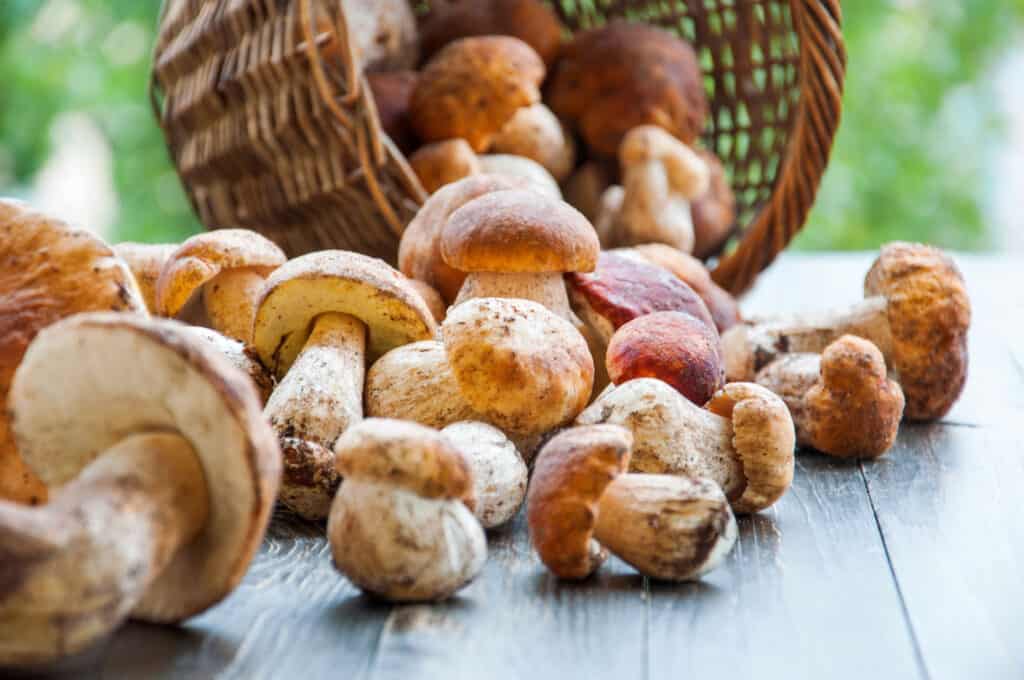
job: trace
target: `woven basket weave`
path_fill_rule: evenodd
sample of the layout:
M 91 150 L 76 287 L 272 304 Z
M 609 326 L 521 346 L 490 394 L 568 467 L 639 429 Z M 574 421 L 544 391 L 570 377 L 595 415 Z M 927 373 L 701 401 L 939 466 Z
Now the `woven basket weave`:
M 363 78 L 355 68 L 340 0 L 166 0 L 155 51 L 152 87 L 153 104 L 174 161 L 197 215 L 207 228 L 248 227 L 268 235 L 292 255 L 324 248 L 346 248 L 394 261 L 398 238 L 426 196 L 402 155 L 381 130 L 374 103 Z M 738 200 L 735 247 L 720 256 L 713 277 L 736 294 L 745 290 L 803 226 L 825 168 L 840 116 L 845 60 L 839 0 L 562 0 L 554 5 L 572 30 L 597 26 L 613 16 L 643 21 L 675 31 L 696 46 L 705 73 L 711 113 L 703 142 L 722 158 Z M 330 32 L 315 34 L 313 27 L 331 26 L 340 39 L 343 60 L 324 59 L 320 48 L 331 40 Z

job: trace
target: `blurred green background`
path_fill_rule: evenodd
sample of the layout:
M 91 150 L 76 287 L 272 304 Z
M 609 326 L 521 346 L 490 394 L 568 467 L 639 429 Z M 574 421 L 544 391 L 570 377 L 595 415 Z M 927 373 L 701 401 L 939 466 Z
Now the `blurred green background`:
M 1024 0 L 847 0 L 843 6 L 850 61 L 843 124 L 810 224 L 796 245 L 806 249 L 865 249 L 895 238 L 930 241 L 951 248 L 973 250 L 1020 247 L 1017 227 L 1024 227 L 1015 203 L 1024 190 Z M 23 197 L 105 234 L 111 240 L 175 241 L 198 229 L 169 161 L 147 99 L 149 54 L 159 2 L 147 0 L 0 0 L 0 194 Z

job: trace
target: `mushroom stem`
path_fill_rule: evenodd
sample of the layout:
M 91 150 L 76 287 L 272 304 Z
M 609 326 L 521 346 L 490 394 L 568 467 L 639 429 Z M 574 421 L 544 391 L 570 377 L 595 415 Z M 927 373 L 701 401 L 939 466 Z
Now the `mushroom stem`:
M 82 649 L 115 628 L 142 600 L 148 588 L 180 548 L 190 542 L 205 525 L 210 508 L 204 472 L 190 442 L 175 433 L 133 434 L 116 444 L 58 493 L 48 505 L 32 508 L 0 501 L 0 562 L 4 576 L 4 590 L 0 605 L 0 664 L 24 664 L 41 662 Z
M 726 377 L 731 382 L 753 380 L 757 372 L 785 353 L 822 353 L 827 346 L 844 335 L 849 334 L 869 340 L 876 345 L 888 361 L 893 356 L 893 342 L 886 297 L 873 295 L 845 309 L 826 312 L 813 317 L 795 317 L 787 319 L 771 319 L 758 323 L 737 325 L 725 332 L 722 339 L 726 362 Z
M 453 307 L 474 298 L 515 298 L 531 300 L 544 306 L 551 311 L 574 324 L 579 324 L 578 320 L 571 310 L 563 276 L 561 272 L 539 273 L 509 273 L 473 272 L 468 274 L 455 301 Z
M 247 343 L 251 341 L 253 321 L 258 300 L 266 277 L 254 269 L 225 269 L 203 287 L 203 303 L 207 317 L 212 327 L 227 336 Z

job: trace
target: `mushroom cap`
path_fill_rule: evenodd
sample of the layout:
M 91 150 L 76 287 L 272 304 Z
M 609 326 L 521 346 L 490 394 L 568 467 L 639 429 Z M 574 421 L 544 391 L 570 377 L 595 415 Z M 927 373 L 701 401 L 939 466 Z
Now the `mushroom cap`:
M 449 44 L 434 56 L 424 67 L 412 97 L 410 115 L 415 130 L 424 143 L 459 138 L 465 139 L 475 151 L 482 152 L 488 147 L 492 139 L 520 107 L 532 105 L 541 99 L 539 88 L 546 71 L 543 61 L 529 45 L 516 38 L 504 36 L 465 37 Z
M 599 154 L 615 155 L 626 132 L 640 125 L 649 124 L 659 125 L 688 145 L 692 145 L 703 130 L 708 110 L 702 75 L 695 52 L 687 43 L 668 32 L 648 25 L 615 20 L 604 26 L 577 34 L 572 42 L 562 48 L 563 55 L 554 69 L 548 89 L 548 103 L 558 116 L 578 125 L 588 146 Z
M 696 152 L 707 166 L 709 175 L 709 189 L 691 201 L 691 215 L 695 234 L 694 255 L 699 258 L 706 259 L 718 253 L 731 234 L 736 217 L 736 201 L 722 162 L 712 151 L 698 148 Z
M 468 2 L 461 0 L 442 0 L 430 3 L 430 9 L 420 20 L 420 37 L 423 56 L 429 57 L 453 41 L 463 37 L 494 35 L 510 35 L 518 38 L 529 44 L 548 65 L 553 64 L 559 53 L 564 28 L 554 12 L 538 0 L 475 0 Z
M 441 254 L 447 264 L 455 269 L 466 272 L 530 273 L 591 272 L 597 264 L 600 246 L 592 225 L 583 215 L 563 201 L 551 199 L 529 190 L 511 190 L 488 193 L 467 203 L 450 216 L 441 233 Z
M 84 314 L 59 322 L 42 332 L 30 347 L 16 375 L 11 394 L 13 427 L 21 453 L 44 482 L 57 487 L 70 481 L 92 461 L 129 434 L 165 431 L 180 433 L 192 445 L 205 473 L 210 510 L 206 525 L 195 539 L 181 548 L 149 588 L 133 615 L 152 622 L 176 622 L 200 613 L 225 597 L 239 583 L 261 542 L 275 500 L 281 472 L 281 454 L 251 381 L 179 322 L 108 312 Z M 111 371 L 111 361 L 122 362 L 122 370 Z
M 407 277 L 424 281 L 436 288 L 447 302 L 453 302 L 467 274 L 447 265 L 441 255 L 441 232 L 450 215 L 470 201 L 492 191 L 527 187 L 525 181 L 514 178 L 489 174 L 468 177 L 443 187 L 429 197 L 406 228 L 399 243 L 398 264 L 400 269 Z
M 561 190 L 555 177 L 543 166 L 535 160 L 522 156 L 500 153 L 488 153 L 477 157 L 483 173 L 524 180 L 528 183 L 523 187 L 542 194 L 548 198 L 562 200 Z
M 475 515 L 484 528 L 493 528 L 504 524 L 515 516 L 525 497 L 528 484 L 528 469 L 521 455 L 512 441 L 500 430 L 488 424 L 477 421 L 464 421 L 451 424 L 442 430 L 442 435 L 462 452 L 472 471 L 476 502 Z
M 177 315 L 196 292 L 205 284 L 224 271 L 235 269 L 254 269 L 266 275 L 284 263 L 288 259 L 278 246 L 260 234 L 246 229 L 225 229 L 197 234 L 184 241 L 169 257 L 157 281 L 156 296 L 158 313 L 162 316 L 173 317 Z
M 256 356 L 254 351 L 241 342 L 226 336 L 215 330 L 198 326 L 187 326 L 187 330 L 217 350 L 233 366 L 250 377 L 260 397 L 261 403 L 265 404 L 273 390 L 274 382 L 272 377 Z
M 409 163 L 426 191 L 431 194 L 448 184 L 481 172 L 480 164 L 476 154 L 464 139 L 451 139 L 428 144 L 421 147 L 409 157 Z
M 146 306 L 131 271 L 109 246 L 87 231 L 74 229 L 65 223 L 37 212 L 21 202 L 4 199 L 0 202 L 0 497 L 23 502 L 41 501 L 45 498 L 46 490 L 18 454 L 8 428 L 6 403 L 14 373 L 29 345 L 39 331 L 60 319 L 80 312 L 106 310 L 146 312 Z
M 738 382 L 727 384 L 709 401 L 706 408 L 717 415 L 731 420 L 733 429 L 733 446 L 741 461 L 746 484 L 738 498 L 730 498 L 736 513 L 752 513 L 768 507 L 782 496 L 792 483 L 794 467 L 795 433 L 793 422 L 785 403 L 769 390 L 757 384 Z
M 463 397 L 486 420 L 506 431 L 518 434 L 539 434 L 570 422 L 585 406 L 591 394 L 594 372 L 593 361 L 585 340 L 572 324 L 535 302 L 520 299 L 474 298 L 451 309 L 442 327 L 442 336 L 449 361 Z
M 134 276 L 147 308 L 150 312 L 155 314 L 157 310 L 156 301 L 156 289 L 157 281 L 164 265 L 177 248 L 177 244 L 152 244 L 129 242 L 123 242 L 113 246 L 114 252 L 125 261 Z
M 676 311 L 685 312 L 714 329 L 715 323 L 705 303 L 691 287 L 663 268 L 650 263 L 636 260 L 615 252 L 606 251 L 601 253 L 593 273 L 573 273 L 566 277 L 572 300 L 577 307 L 585 305 L 607 321 L 616 329 L 637 318 L 657 311 Z
M 629 467 L 632 436 L 627 430 L 615 425 L 586 425 L 572 428 L 559 433 L 545 445 L 537 456 L 527 502 L 527 516 L 532 544 L 546 566 L 561 579 L 582 579 L 592 574 L 605 561 L 607 553 L 592 538 L 597 519 L 599 501 L 609 484 Z
M 382 129 L 402 152 L 410 152 L 415 147 L 416 141 L 409 116 L 409 110 L 412 93 L 418 80 L 417 71 L 403 70 L 366 73 L 367 83 L 373 96 Z
M 530 106 L 519 109 L 494 138 L 490 151 L 499 154 L 508 154 L 529 158 L 543 166 L 557 182 L 567 178 L 575 166 L 576 154 L 574 139 L 565 126 L 548 107 L 541 102 Z
M 695 257 L 669 245 L 653 243 L 635 246 L 631 249 L 615 250 L 611 252 L 629 257 L 635 254 L 652 264 L 662 267 L 690 286 L 706 304 L 717 329 L 721 333 L 740 322 L 741 318 L 739 306 L 735 298 L 727 291 L 717 285 L 712 279 L 705 265 Z
M 866 276 L 864 288 L 866 296 L 883 295 L 887 300 L 887 315 L 892 333 L 893 353 L 891 360 L 906 398 L 906 416 L 913 420 L 935 420 L 946 414 L 958 398 L 966 381 L 968 365 L 967 334 L 971 318 L 971 307 L 964 280 L 953 259 L 939 249 L 926 245 L 895 242 L 886 245 Z
M 841 457 L 875 457 L 889 450 L 895 441 L 904 407 L 904 396 L 898 384 L 888 379 L 884 357 L 877 347 L 870 341 L 847 334 L 829 345 L 822 354 L 820 364 L 821 380 L 805 394 L 807 417 L 805 424 L 808 441 L 816 448 L 824 452 Z
M 725 377 L 719 337 L 713 328 L 684 312 L 656 312 L 635 319 L 624 325 L 611 337 L 606 354 L 606 365 L 610 380 L 617 385 L 638 378 L 656 378 L 668 384 L 697 405 L 703 405 L 724 385 Z
M 471 511 L 475 506 L 472 471 L 462 452 L 437 430 L 413 422 L 384 418 L 368 418 L 350 427 L 337 441 L 334 447 L 337 471 L 347 479 L 376 482 L 402 488 L 424 498 L 461 500 Z
M 331 312 L 352 315 L 367 326 L 367 345 L 370 356 L 378 356 L 399 345 L 435 337 L 437 328 L 432 315 L 422 298 L 403 275 L 380 260 L 353 252 L 328 250 L 308 254 L 291 260 L 276 270 L 265 283 L 254 321 L 253 346 L 263 363 L 280 377 L 285 374 L 305 345 L 317 316 Z

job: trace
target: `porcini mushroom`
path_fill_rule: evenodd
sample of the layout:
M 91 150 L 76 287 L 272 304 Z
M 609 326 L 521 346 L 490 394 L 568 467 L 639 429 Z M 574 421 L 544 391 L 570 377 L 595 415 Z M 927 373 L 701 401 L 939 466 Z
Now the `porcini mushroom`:
M 651 378 L 640 378 L 623 383 L 605 393 L 576 418 L 578 424 L 616 423 L 631 431 L 634 441 L 631 471 L 681 475 L 710 479 L 722 487 L 736 513 L 756 512 L 772 505 L 789 487 L 793 478 L 795 437 L 793 422 L 783 401 L 764 387 L 748 383 L 729 383 L 715 395 L 705 408 L 699 408 L 663 381 Z
M 265 404 L 273 390 L 274 382 L 272 377 L 256 356 L 254 351 L 239 341 L 230 338 L 212 329 L 195 326 L 186 326 L 187 331 L 216 350 L 233 366 L 244 374 L 249 376 L 259 395 L 261 404 Z
M 410 279 L 409 283 L 421 297 L 437 323 L 442 322 L 446 314 L 447 306 L 437 290 L 430 285 L 422 281 Z
M 359 67 L 359 72 L 388 71 L 415 68 L 419 57 L 419 45 L 416 21 L 412 8 L 406 0 L 343 0 L 340 11 L 344 11 L 348 39 L 352 40 L 352 51 Z
M 488 193 L 467 203 L 450 215 L 441 232 L 441 255 L 450 267 L 468 273 L 454 304 L 459 305 L 472 298 L 495 297 L 519 298 L 538 302 L 565 319 L 573 320 L 563 276 L 564 272 L 589 272 L 596 266 L 600 247 L 592 226 L 579 212 L 564 202 L 547 198 L 528 190 L 511 190 Z
M 898 384 L 887 378 L 885 362 L 881 353 L 870 341 L 847 335 L 830 344 L 821 355 L 806 353 L 784 355 L 761 370 L 756 381 L 782 397 L 793 416 L 798 444 L 841 458 L 872 458 L 880 456 L 891 448 L 896 438 L 904 406 L 904 396 Z
M 425 143 L 460 138 L 466 140 L 475 152 L 482 152 L 488 148 L 492 140 L 519 108 L 532 105 L 540 100 L 539 87 L 545 76 L 545 64 L 528 44 L 516 38 L 504 36 L 465 37 L 449 44 L 434 56 L 423 69 L 411 100 L 410 117 L 415 130 Z
M 29 344 L 40 330 L 63 318 L 80 312 L 107 310 L 146 313 L 145 303 L 133 276 L 126 265 L 107 244 L 87 231 L 75 229 L 61 221 L 44 215 L 17 201 L 0 199 L 0 498 L 35 504 L 46 500 L 46 487 L 23 462 L 9 430 L 7 411 L 7 398 L 13 376 Z
M 414 423 L 382 419 L 367 419 L 349 429 L 336 443 L 337 465 L 345 480 L 332 505 L 328 525 L 328 534 L 335 566 L 357 586 L 370 593 L 392 601 L 428 601 L 445 599 L 470 582 L 480 571 L 486 559 L 486 540 L 482 527 L 471 511 L 474 505 L 472 470 L 459 450 L 440 432 Z
M 601 27 L 579 33 L 563 49 L 563 55 L 553 70 L 547 92 L 549 105 L 560 118 L 578 126 L 587 145 L 598 154 L 612 155 L 616 153 L 623 138 L 630 129 L 647 124 L 659 125 L 686 144 L 693 145 L 703 130 L 708 110 L 702 75 L 695 52 L 687 43 L 667 31 L 645 24 L 614 20 Z
M 565 180 L 574 169 L 576 153 L 574 139 L 565 127 L 548 107 L 541 102 L 531 106 L 520 108 L 493 139 L 490 149 L 491 153 L 506 154 L 529 158 L 544 167 L 558 183 Z
M 602 211 L 602 199 L 607 189 L 612 186 L 614 173 L 607 163 L 589 160 L 574 171 L 563 184 L 563 193 L 566 201 L 576 208 L 597 227 L 597 221 Z M 602 245 L 609 245 L 604 239 L 599 228 L 597 233 L 601 239 Z
M 451 308 L 441 330 L 449 362 L 463 397 L 487 421 L 508 432 L 523 435 L 541 434 L 572 421 L 588 402 L 592 389 L 594 369 L 592 359 L 584 339 L 572 325 L 537 303 L 521 299 L 477 298 Z
M 451 139 L 428 144 L 420 148 L 409 157 L 409 163 L 426 191 L 432 194 L 447 185 L 469 176 L 479 174 L 481 170 L 480 163 L 476 154 L 464 139 Z
M 262 361 L 280 380 L 264 410 L 280 439 L 286 463 L 280 499 L 291 509 L 305 518 L 324 519 L 338 482 L 331 447 L 346 428 L 363 418 L 363 388 L 367 356 L 371 360 L 398 345 L 434 337 L 437 329 L 431 313 L 406 278 L 380 260 L 344 251 L 321 251 L 293 259 L 268 277 L 255 315 L 253 346 Z
M 155 623 L 175 623 L 200 613 L 226 597 L 237 586 L 260 543 L 272 509 L 280 473 L 280 455 L 250 382 L 176 322 L 108 312 L 84 314 L 64 320 L 43 331 L 30 346 L 15 377 L 10 397 L 14 433 L 22 454 L 41 479 L 54 490 L 52 501 L 36 509 L 0 501 L 0 551 L 7 580 L 0 604 L 0 665 L 43 663 L 80 651 L 111 632 L 128 617 Z M 117 357 L 123 371 L 110 372 L 110 357 Z
M 732 232 L 736 217 L 736 201 L 721 161 L 712 151 L 698 148 L 695 153 L 706 163 L 709 173 L 709 184 L 706 191 L 692 199 L 690 203 L 695 240 L 693 253 L 697 258 L 706 259 L 719 253 Z
M 476 505 L 474 513 L 485 529 L 495 528 L 509 521 L 518 511 L 526 495 L 528 478 L 527 466 L 512 441 L 500 430 L 488 424 L 476 421 L 463 421 L 446 426 L 441 432 L 464 456 L 472 472 Z
M 113 246 L 114 252 L 127 264 L 133 275 L 149 312 L 157 315 L 156 290 L 157 281 L 164 265 L 178 246 L 174 244 L 152 244 L 129 242 L 123 242 Z
M 642 573 L 656 578 L 681 581 L 695 578 L 715 567 L 729 553 L 738 533 L 734 518 L 724 494 L 713 482 L 665 475 L 627 474 L 632 438 L 625 429 L 612 425 L 591 425 L 568 429 L 550 440 L 539 454 L 529 492 L 527 513 L 532 543 L 546 566 L 560 578 L 579 579 L 589 576 L 605 561 L 608 549 Z
M 970 303 L 962 275 L 951 258 L 939 249 L 925 245 L 896 242 L 885 245 L 865 278 L 863 301 L 845 310 L 823 314 L 816 318 L 781 319 L 736 326 L 723 335 L 727 377 L 731 380 L 752 379 L 760 369 L 788 351 L 819 353 L 845 333 L 869 339 L 879 348 L 900 384 L 906 399 L 905 416 L 911 420 L 930 421 L 944 416 L 959 397 L 966 380 L 968 360 L 967 337 L 971 314 Z
M 248 343 L 251 338 L 253 318 L 258 297 L 266 277 L 288 259 L 280 248 L 258 233 L 243 229 L 226 229 L 198 234 L 184 241 L 168 259 L 158 279 L 156 294 L 158 314 L 173 318 L 183 315 L 183 320 L 211 327 L 232 338 Z M 197 295 L 201 295 L 205 318 L 190 318 L 186 306 Z
M 558 183 L 549 171 L 533 159 L 517 155 L 492 153 L 479 156 L 479 161 L 481 172 L 494 175 L 525 180 L 526 184 L 525 188 L 538 192 L 551 199 L 562 200 L 562 195 Z

